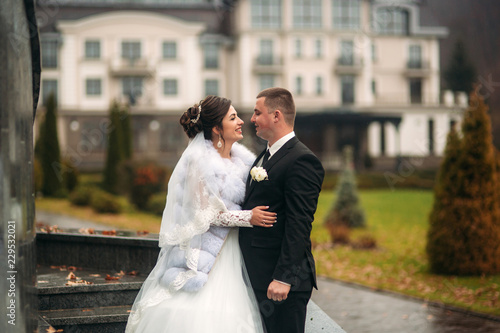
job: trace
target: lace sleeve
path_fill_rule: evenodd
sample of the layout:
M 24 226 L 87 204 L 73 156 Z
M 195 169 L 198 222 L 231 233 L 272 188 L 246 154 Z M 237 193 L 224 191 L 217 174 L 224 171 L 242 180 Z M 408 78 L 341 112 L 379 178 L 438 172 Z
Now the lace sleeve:
M 231 210 L 233 211 L 221 212 L 219 213 L 211 224 L 215 226 L 228 227 L 252 227 L 250 221 L 252 217 L 252 210 Z

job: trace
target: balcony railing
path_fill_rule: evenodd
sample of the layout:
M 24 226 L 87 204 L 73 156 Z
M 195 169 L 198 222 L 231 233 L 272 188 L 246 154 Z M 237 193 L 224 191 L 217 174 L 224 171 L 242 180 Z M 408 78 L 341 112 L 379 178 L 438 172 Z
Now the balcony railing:
M 362 71 L 364 63 L 362 58 L 354 57 L 341 57 L 336 60 L 335 69 L 335 73 L 338 74 L 354 74 L 354 75 L 358 74 Z
M 425 77 L 429 76 L 431 72 L 429 62 L 421 60 L 409 60 L 407 63 L 406 69 L 405 71 L 405 75 L 409 77 Z
M 269 55 L 261 55 L 256 57 L 254 63 L 254 72 L 261 73 L 281 73 L 283 70 L 283 61 L 281 57 L 277 57 Z
M 128 76 L 142 76 L 146 77 L 154 75 L 154 67 L 149 63 L 147 59 L 143 58 L 118 58 L 110 61 L 110 74 L 115 77 Z

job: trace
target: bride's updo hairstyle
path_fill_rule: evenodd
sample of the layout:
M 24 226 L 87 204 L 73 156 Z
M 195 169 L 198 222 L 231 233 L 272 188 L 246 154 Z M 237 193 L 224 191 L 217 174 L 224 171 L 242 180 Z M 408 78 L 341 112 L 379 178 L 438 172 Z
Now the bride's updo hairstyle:
M 180 124 L 183 126 L 184 130 L 189 138 L 194 138 L 199 132 L 203 131 L 206 140 L 212 140 L 212 128 L 215 127 L 222 131 L 222 121 L 228 112 L 231 105 L 231 100 L 217 96 L 209 95 L 203 100 L 189 108 L 183 114 L 180 119 Z

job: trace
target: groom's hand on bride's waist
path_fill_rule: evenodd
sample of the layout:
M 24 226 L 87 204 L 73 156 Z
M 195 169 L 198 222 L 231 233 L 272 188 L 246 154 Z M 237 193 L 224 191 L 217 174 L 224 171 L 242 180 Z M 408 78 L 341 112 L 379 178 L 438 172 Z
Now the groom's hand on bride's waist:
M 270 284 L 267 291 L 267 295 L 268 299 L 270 299 L 274 301 L 278 301 L 278 302 L 286 300 L 291 287 L 289 284 L 281 282 L 282 281 L 273 280 Z

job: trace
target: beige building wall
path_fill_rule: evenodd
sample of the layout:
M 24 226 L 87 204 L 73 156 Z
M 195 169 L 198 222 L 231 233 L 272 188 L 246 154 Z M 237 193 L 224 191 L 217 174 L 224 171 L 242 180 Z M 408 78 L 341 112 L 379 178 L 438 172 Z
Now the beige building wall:
M 443 30 L 419 27 L 417 6 L 407 1 L 374 1 L 362 0 L 360 29 L 352 31 L 335 30 L 332 21 L 332 0 L 322 0 L 322 27 L 315 29 L 296 29 L 293 24 L 293 0 L 282 0 L 282 26 L 278 29 L 262 29 L 251 26 L 251 0 L 238 0 L 231 9 L 231 36 L 209 32 L 206 24 L 195 20 L 183 20 L 164 14 L 142 11 L 111 11 L 75 20 L 60 20 L 57 25 L 61 40 L 58 69 L 43 69 L 43 79 L 57 79 L 61 120 L 59 125 L 64 149 L 75 149 L 78 139 L 70 138 L 73 132 L 78 133 L 82 116 L 106 117 L 112 99 L 126 100 L 122 93 L 121 78 L 132 73 L 140 73 L 144 78 L 143 93 L 131 111 L 141 122 L 142 129 L 135 139 L 144 156 L 156 157 L 166 152 L 166 145 L 182 146 L 177 122 L 181 111 L 204 97 L 205 93 L 204 81 L 208 79 L 219 80 L 219 95 L 230 98 L 248 123 L 260 85 L 261 75 L 274 74 L 274 86 L 282 86 L 293 92 L 299 114 L 333 114 L 344 112 L 362 115 L 388 115 L 402 117 L 398 129 L 393 123 L 374 121 L 368 125 L 366 146 L 371 157 L 407 155 L 424 156 L 431 154 L 441 155 L 444 148 L 443 134 L 448 132 L 450 121 L 460 121 L 460 115 L 455 105 L 442 105 L 440 98 L 439 38 L 443 36 Z M 410 15 L 410 35 L 387 36 L 374 32 L 372 21 L 377 8 L 393 5 L 407 8 Z M 132 67 L 121 58 L 121 41 L 141 41 L 141 57 Z M 219 67 L 214 69 L 205 68 L 203 44 L 209 40 L 219 44 Z M 342 104 L 341 75 L 354 75 L 355 97 L 353 104 Z M 262 40 L 272 40 L 274 60 L 272 66 L 262 66 L 258 62 Z M 340 66 L 341 41 L 353 41 L 354 65 Z M 85 40 L 100 40 L 101 56 L 95 60 L 85 58 Z M 409 79 L 420 79 L 422 83 L 422 103 L 411 103 Z M 423 68 L 407 68 L 412 45 L 420 45 Z M 175 41 L 177 46 L 177 57 L 173 59 L 162 59 L 162 45 L 163 41 Z M 101 94 L 97 96 L 86 95 L 86 79 L 101 79 Z M 163 79 L 177 79 L 178 91 L 174 97 L 163 94 Z M 332 123 L 324 137 L 334 139 L 337 132 Z M 385 154 L 381 150 L 381 127 L 385 129 Z M 429 151 L 428 137 L 434 137 L 434 152 Z M 316 82 L 319 77 L 322 83 L 322 93 L 316 92 Z M 321 41 L 321 56 L 316 55 L 316 42 Z M 302 79 L 302 92 L 297 91 L 297 77 Z M 430 136 L 428 123 L 433 119 L 434 133 Z M 174 161 L 178 150 L 168 152 L 170 160 Z M 332 148 L 336 144 L 325 139 L 323 146 Z M 297 55 L 297 42 L 300 41 L 300 55 Z M 154 154 L 151 149 L 165 150 Z M 335 156 L 328 152 L 324 156 Z

